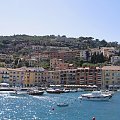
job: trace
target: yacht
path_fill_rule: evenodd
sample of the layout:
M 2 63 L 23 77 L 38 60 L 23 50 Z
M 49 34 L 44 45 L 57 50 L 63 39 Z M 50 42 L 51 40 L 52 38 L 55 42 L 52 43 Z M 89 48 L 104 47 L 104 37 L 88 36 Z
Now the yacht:
M 104 93 L 100 91 L 92 91 L 94 92 L 83 94 L 80 95 L 82 96 L 78 97 L 82 100 L 92 100 L 95 101 L 93 100 L 97 101 L 95 100 L 99 101 L 103 101 L 108 100 L 112 98 L 112 94 L 109 93 L 109 94 Z

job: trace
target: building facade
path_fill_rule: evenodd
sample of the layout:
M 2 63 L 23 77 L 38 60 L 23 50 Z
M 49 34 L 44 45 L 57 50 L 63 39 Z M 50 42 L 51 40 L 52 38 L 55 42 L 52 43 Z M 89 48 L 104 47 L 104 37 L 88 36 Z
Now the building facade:
M 120 66 L 104 66 L 102 69 L 103 80 L 102 78 L 103 82 L 103 87 L 105 88 L 109 88 L 110 85 L 115 86 L 116 85 L 120 85 Z

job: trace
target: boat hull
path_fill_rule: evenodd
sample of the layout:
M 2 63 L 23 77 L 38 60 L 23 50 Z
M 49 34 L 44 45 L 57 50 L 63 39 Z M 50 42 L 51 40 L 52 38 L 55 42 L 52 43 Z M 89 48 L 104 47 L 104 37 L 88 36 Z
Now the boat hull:
M 64 103 L 59 103 L 61 104 L 57 104 L 57 106 L 62 107 L 66 107 L 70 104 Z
M 80 99 L 83 100 L 96 101 L 106 101 L 110 100 L 112 96 L 107 96 L 103 97 L 105 96 L 101 97 L 93 97 L 81 96 Z
M 46 91 L 47 93 L 54 94 L 60 94 L 62 92 L 60 91 Z
M 83 94 L 80 96 L 81 101 L 82 100 L 86 100 L 99 101 L 104 101 L 108 100 L 112 98 L 112 94 L 107 94 L 100 91 L 92 91 L 94 92 Z
M 31 95 L 40 96 L 38 95 L 43 95 L 44 91 L 31 91 L 27 94 Z

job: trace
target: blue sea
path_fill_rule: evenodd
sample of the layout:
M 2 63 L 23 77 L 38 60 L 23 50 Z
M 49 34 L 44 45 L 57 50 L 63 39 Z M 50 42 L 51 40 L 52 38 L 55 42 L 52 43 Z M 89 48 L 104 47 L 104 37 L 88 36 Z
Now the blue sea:
M 0 120 L 92 120 L 93 117 L 97 118 L 95 119 L 98 120 L 120 120 L 120 92 L 117 92 L 115 93 L 110 101 L 81 101 L 77 98 L 84 92 L 77 92 L 75 93 L 70 93 L 54 94 L 50 94 L 46 93 L 42 96 L 19 96 L 1 95 L 0 98 Z M 64 102 L 69 104 L 69 106 L 65 107 L 61 107 L 57 106 L 58 103 L 62 103 L 60 102 Z

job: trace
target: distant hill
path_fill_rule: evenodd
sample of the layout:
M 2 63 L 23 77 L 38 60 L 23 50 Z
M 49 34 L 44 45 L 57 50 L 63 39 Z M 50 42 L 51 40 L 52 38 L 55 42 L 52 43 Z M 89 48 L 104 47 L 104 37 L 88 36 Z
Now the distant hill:
M 69 47 L 71 49 L 77 49 L 81 50 L 82 49 L 94 48 L 101 47 L 118 47 L 116 48 L 120 49 L 120 44 L 118 44 L 118 42 L 114 41 L 116 42 L 107 42 L 106 40 L 102 40 L 96 39 L 92 37 L 85 37 L 73 38 L 69 38 L 64 35 L 62 36 L 58 35 L 58 36 L 53 35 L 39 36 L 20 35 L 15 35 L 11 36 L 0 36 L 0 53 L 10 53 L 28 51 L 31 49 L 29 49 L 32 45 L 49 46 L 65 47 Z

